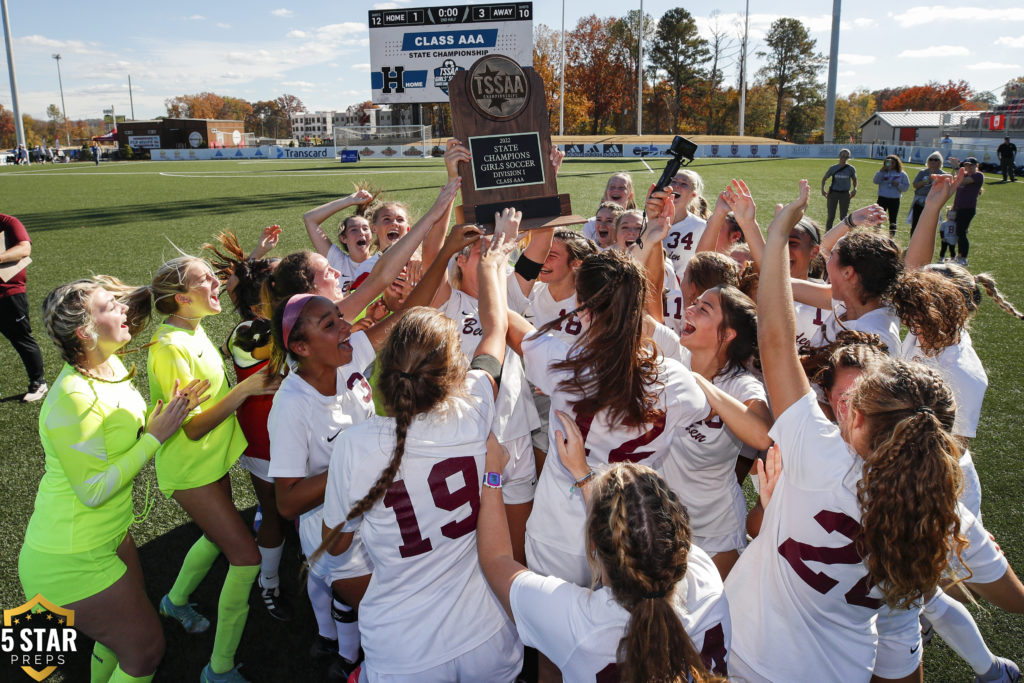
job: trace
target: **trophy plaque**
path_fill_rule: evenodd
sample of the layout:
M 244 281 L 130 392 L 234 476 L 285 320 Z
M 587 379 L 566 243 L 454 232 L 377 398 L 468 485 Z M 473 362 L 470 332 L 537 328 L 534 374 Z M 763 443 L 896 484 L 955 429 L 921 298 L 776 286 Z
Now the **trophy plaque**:
M 520 230 L 557 227 L 584 223 L 585 218 L 572 214 L 569 194 L 558 194 L 555 170 L 550 161 L 551 140 L 546 100 L 542 80 L 531 67 L 523 67 L 504 55 L 491 54 L 480 58 L 467 70 L 458 72 L 449 84 L 454 134 L 470 150 L 471 162 L 460 164 L 463 204 L 456 208 L 456 222 L 475 223 L 493 229 L 494 214 L 507 206 L 523 212 Z

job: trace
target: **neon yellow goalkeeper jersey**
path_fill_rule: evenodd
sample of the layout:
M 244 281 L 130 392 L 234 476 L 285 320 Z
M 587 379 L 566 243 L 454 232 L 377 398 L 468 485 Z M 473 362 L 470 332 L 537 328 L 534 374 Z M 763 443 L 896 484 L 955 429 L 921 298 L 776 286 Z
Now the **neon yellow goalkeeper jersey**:
M 86 377 L 66 363 L 44 401 L 39 418 L 39 434 L 45 454 L 45 472 L 39 485 L 34 511 L 27 528 L 25 543 L 37 550 L 50 553 L 76 553 L 94 549 L 123 537 L 132 521 L 132 484 L 135 476 L 161 446 L 157 439 L 144 431 L 147 409 L 144 399 L 132 383 L 119 359 L 112 356 L 108 362 L 121 382 L 106 382 Z

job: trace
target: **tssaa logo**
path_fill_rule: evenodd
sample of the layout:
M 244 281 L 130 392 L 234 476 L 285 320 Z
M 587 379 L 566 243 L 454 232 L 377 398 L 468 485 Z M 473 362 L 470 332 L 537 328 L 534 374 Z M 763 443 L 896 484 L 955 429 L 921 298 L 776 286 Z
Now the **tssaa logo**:
M 55 605 L 39 594 L 21 606 L 3 611 L 3 627 L 0 633 L 0 649 L 10 665 L 19 667 L 35 681 L 42 681 L 67 662 L 71 654 L 77 652 L 77 633 L 74 628 L 74 612 Z
M 489 55 L 478 60 L 471 68 L 468 80 L 471 102 L 480 112 L 492 117 L 507 118 L 517 115 L 525 106 L 529 95 L 527 76 L 521 67 L 511 59 L 500 55 Z

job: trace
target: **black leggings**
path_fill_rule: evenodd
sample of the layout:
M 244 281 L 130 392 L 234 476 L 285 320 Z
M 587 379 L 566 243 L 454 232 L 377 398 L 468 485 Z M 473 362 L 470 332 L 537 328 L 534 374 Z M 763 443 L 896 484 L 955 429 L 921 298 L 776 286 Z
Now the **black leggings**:
M 885 209 L 889 217 L 890 233 L 894 234 L 896 230 L 897 218 L 900 206 L 900 197 L 891 198 L 879 196 L 877 199 L 877 203 Z
M 29 318 L 29 303 L 25 293 L 19 293 L 0 297 L 0 331 L 12 344 L 20 356 L 28 374 L 30 384 L 36 385 L 45 381 L 43 363 L 43 359 L 38 345 L 32 334 Z
M 968 230 L 971 222 L 976 213 L 976 208 L 961 208 L 956 210 L 956 215 L 955 219 L 958 242 L 957 246 L 958 256 L 967 259 L 969 249 Z

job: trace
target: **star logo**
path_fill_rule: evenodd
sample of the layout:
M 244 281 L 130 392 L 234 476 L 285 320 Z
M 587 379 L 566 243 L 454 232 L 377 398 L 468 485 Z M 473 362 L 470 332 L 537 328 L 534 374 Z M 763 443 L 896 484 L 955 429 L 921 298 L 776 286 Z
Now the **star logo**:
M 529 83 L 527 75 L 515 61 L 502 55 L 489 55 L 482 58 L 471 67 L 468 79 L 470 100 L 479 112 L 491 118 L 497 117 L 505 119 L 518 115 L 527 104 L 529 92 Z

